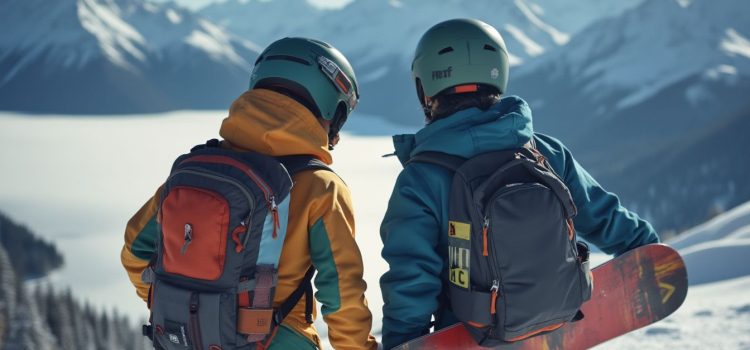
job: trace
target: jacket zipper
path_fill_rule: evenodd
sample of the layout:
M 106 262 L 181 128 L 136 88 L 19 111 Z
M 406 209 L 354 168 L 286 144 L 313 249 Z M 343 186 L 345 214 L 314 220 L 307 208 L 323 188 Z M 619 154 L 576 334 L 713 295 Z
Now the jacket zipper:
M 200 325 L 198 310 L 199 310 L 199 297 L 198 293 L 192 293 L 190 299 L 190 305 L 189 309 L 190 315 L 190 323 L 193 341 L 193 348 L 198 350 L 202 349 L 203 343 L 202 344 Z

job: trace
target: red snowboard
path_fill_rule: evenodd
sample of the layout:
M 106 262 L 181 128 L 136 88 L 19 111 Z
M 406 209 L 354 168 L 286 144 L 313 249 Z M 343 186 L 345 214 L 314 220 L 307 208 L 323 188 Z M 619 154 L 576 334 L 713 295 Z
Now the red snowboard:
M 429 349 L 439 350 L 446 349 L 511 349 L 520 350 L 543 349 L 587 349 L 629 332 L 661 320 L 679 308 L 685 299 L 688 287 L 687 274 L 683 260 L 675 250 L 663 244 L 651 244 L 630 251 L 594 269 L 593 274 L 594 288 L 591 299 L 583 305 L 582 310 L 585 316 L 583 320 L 567 324 L 556 331 L 517 342 L 504 344 L 491 348 L 480 347 L 460 323 L 410 341 L 395 348 L 402 350 Z

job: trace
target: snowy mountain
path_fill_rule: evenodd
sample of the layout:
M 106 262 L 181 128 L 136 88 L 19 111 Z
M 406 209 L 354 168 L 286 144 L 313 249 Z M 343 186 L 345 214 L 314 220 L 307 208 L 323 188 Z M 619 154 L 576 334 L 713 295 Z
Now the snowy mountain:
M 610 140 L 613 133 L 622 132 L 610 126 L 625 118 L 642 129 L 640 122 L 656 123 L 659 129 L 669 127 L 665 130 L 646 131 L 650 135 L 642 135 L 623 145 L 629 149 L 636 143 L 670 143 L 669 136 L 679 135 L 715 123 L 717 114 L 730 114 L 744 108 L 744 96 L 741 92 L 750 76 L 750 25 L 744 14 L 750 12 L 750 3 L 742 0 L 713 1 L 705 0 L 657 0 L 646 2 L 618 17 L 598 22 L 578 34 L 565 46 L 518 69 L 511 79 L 511 90 L 526 97 L 531 103 L 540 126 L 563 133 L 570 138 L 609 131 L 603 139 Z
M 668 0 L 652 0 L 625 12 L 620 16 L 595 23 L 574 36 L 568 44 L 517 69 L 511 80 L 509 90 L 526 98 L 531 104 L 537 131 L 548 132 L 562 139 L 574 152 L 580 161 L 607 187 L 622 195 L 625 203 L 654 221 L 659 229 L 682 230 L 705 220 L 710 212 L 730 208 L 750 199 L 750 185 L 745 178 L 750 169 L 746 163 L 733 161 L 745 157 L 744 151 L 748 146 L 744 134 L 749 129 L 750 104 L 746 96 L 750 86 L 750 25 L 743 14 L 750 12 L 750 3 L 742 0 L 713 1 L 705 0 L 680 1 Z
M 380 1 L 358 0 L 338 10 L 320 10 L 304 0 L 231 0 L 211 5 L 201 10 L 201 14 L 241 36 L 250 37 L 263 46 L 285 36 L 309 36 L 328 41 L 338 48 L 349 58 L 357 72 L 363 97 L 358 111 L 382 116 L 401 123 L 415 125 L 423 122 L 411 79 L 410 64 L 418 40 L 427 29 L 441 21 L 454 18 L 469 17 L 480 19 L 496 26 L 502 33 L 511 53 L 511 64 L 516 66 L 567 43 L 571 35 L 593 21 L 618 14 L 643 0 L 632 0 L 603 3 L 595 0 L 578 1 L 528 0 L 503 1 L 415 0 L 400 0 Z
M 747 136 L 750 125 L 750 100 L 741 112 L 727 115 L 718 113 L 714 114 L 716 122 L 711 125 L 697 129 L 681 138 L 675 137 L 672 143 L 663 147 L 654 147 L 648 152 L 639 148 L 629 157 L 624 157 L 619 161 L 611 161 L 609 166 L 599 166 L 590 168 L 607 187 L 621 195 L 627 205 L 651 220 L 659 230 L 681 231 L 705 220 L 711 216 L 734 207 L 750 199 L 750 183 L 747 179 L 750 167 L 747 163 L 737 160 L 747 158 L 746 152 L 750 147 L 750 140 Z M 593 153 L 580 152 L 585 155 Z M 745 92 L 750 85 L 746 85 Z
M 191 108 L 217 108 L 228 103 L 245 88 L 246 78 L 258 49 L 253 43 L 235 38 L 211 23 L 172 3 L 157 4 L 142 0 L 60 0 L 52 2 L 41 0 L 0 0 L 0 27 L 0 109 L 62 113 L 119 113 Z

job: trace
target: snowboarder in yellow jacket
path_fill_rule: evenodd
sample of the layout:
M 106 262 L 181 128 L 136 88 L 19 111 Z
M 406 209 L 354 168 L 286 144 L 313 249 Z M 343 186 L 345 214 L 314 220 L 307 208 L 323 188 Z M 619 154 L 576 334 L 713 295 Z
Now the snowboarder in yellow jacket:
M 302 38 L 284 38 L 273 43 L 258 57 L 250 81 L 250 89 L 235 100 L 220 128 L 221 146 L 242 151 L 252 151 L 271 156 L 309 155 L 329 165 L 333 161 L 330 151 L 338 141 L 338 133 L 358 100 L 358 89 L 353 70 L 345 57 L 328 43 Z M 305 170 L 293 175 L 288 227 L 278 267 L 278 281 L 273 306 L 279 306 L 299 285 L 311 265 L 318 271 L 314 281 L 317 291 L 314 298 L 322 304 L 321 310 L 328 327 L 329 342 L 337 349 L 377 349 L 376 341 L 370 333 L 372 318 L 364 295 L 366 284 L 363 279 L 363 261 L 354 237 L 355 229 L 352 205 L 349 189 L 335 173 L 325 170 Z M 148 298 L 149 285 L 141 281 L 141 275 L 155 253 L 157 234 L 157 211 L 162 187 L 128 222 L 121 257 L 122 262 L 139 295 L 145 302 Z M 270 342 L 269 349 L 312 349 L 321 347 L 321 342 L 315 328 L 305 320 L 305 303 L 303 298 L 286 317 Z

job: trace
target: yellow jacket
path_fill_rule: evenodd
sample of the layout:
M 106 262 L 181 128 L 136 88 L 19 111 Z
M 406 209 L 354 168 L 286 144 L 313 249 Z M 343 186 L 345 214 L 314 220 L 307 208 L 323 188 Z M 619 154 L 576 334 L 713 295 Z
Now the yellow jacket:
M 328 327 L 328 334 L 331 345 L 337 349 L 377 349 L 377 343 L 370 333 L 372 318 L 364 294 L 366 286 L 363 276 L 363 264 L 360 252 L 354 238 L 355 227 L 350 193 L 346 185 L 337 175 L 325 170 L 310 170 L 301 172 L 294 176 L 294 185 L 291 192 L 288 228 L 279 264 L 279 279 L 273 305 L 278 306 L 297 288 L 308 268 L 313 264 L 318 271 L 314 281 L 316 288 L 315 299 L 322 304 L 321 310 Z M 327 164 L 332 164 L 332 158 L 327 148 L 328 140 L 326 133 L 311 113 L 304 107 L 292 99 L 270 90 L 257 89 L 245 92 L 231 106 L 228 117 L 222 123 L 220 134 L 230 147 L 276 156 L 303 154 L 313 155 Z M 121 257 L 122 262 L 140 297 L 147 301 L 148 286 L 141 281 L 141 275 L 155 251 L 156 218 L 160 189 L 128 222 Z M 282 323 L 321 347 L 319 337 L 313 326 L 304 321 L 304 297 Z

